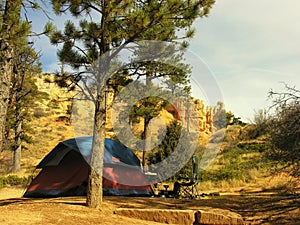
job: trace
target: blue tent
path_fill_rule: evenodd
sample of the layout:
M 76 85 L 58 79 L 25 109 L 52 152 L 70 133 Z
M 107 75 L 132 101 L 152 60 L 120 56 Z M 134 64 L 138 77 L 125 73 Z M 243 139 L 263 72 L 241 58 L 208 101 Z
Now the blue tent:
M 60 142 L 36 167 L 43 170 L 34 178 L 23 197 L 52 197 L 67 196 L 86 195 L 88 176 L 90 169 L 89 162 L 90 162 L 93 137 L 79 137 Z M 104 163 L 103 174 L 103 195 L 141 196 L 153 196 L 152 188 L 144 175 L 141 171 L 140 161 L 134 153 L 128 148 L 119 142 L 109 139 L 105 139 Z

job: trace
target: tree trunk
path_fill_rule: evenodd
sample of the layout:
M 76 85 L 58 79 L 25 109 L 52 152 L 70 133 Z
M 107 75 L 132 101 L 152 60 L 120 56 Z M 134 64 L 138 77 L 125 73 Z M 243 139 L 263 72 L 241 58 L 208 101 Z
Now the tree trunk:
M 13 161 L 13 167 L 12 172 L 16 172 L 20 171 L 21 167 L 21 153 L 22 149 L 21 140 L 21 128 L 22 130 L 21 122 L 20 122 L 15 126 L 17 126 L 16 128 L 15 145 Z
M 145 115 L 144 120 L 144 125 L 143 130 L 144 128 L 143 134 L 143 138 L 145 142 L 144 147 L 142 154 L 142 165 L 144 172 L 147 172 L 146 165 L 146 153 L 151 150 L 151 131 L 149 128 L 149 124 L 151 120 L 152 119 L 150 115 Z M 152 76 L 151 69 L 150 69 L 146 67 L 146 85 L 147 87 L 151 87 L 153 85 L 151 80 Z
M 13 46 L 14 41 L 14 31 L 15 27 L 19 25 L 20 19 L 20 15 L 22 0 L 6 0 L 5 4 L 5 8 L 2 20 L 2 26 L 0 30 L 0 91 L 0 151 L 2 150 L 3 142 L 3 137 L 6 119 L 6 114 L 7 110 L 10 91 L 11 79 L 13 71 L 13 63 L 12 65 L 14 50 L 13 51 L 14 45 Z
M 87 195 L 87 200 L 86 202 L 88 207 L 95 208 L 100 208 L 102 204 L 102 195 L 103 197 L 102 188 L 103 162 L 104 156 L 104 151 L 105 129 L 106 114 L 105 97 L 105 91 L 104 89 L 100 91 L 97 97 L 96 102 L 95 115 L 95 119 L 92 150 L 90 164 L 91 170 L 89 176 L 88 188 Z
M 97 93 L 95 105 L 95 125 L 94 123 L 92 154 L 90 165 L 91 169 L 89 176 L 88 188 L 87 195 L 87 206 L 93 208 L 100 208 L 102 205 L 102 198 L 103 194 L 102 187 L 103 163 L 104 157 L 104 143 L 105 139 L 106 119 L 106 80 L 106 74 L 110 66 L 110 60 L 106 57 L 101 57 L 105 54 L 110 50 L 107 40 L 109 36 L 108 29 L 109 24 L 108 19 L 109 15 L 108 0 L 101 0 L 102 9 L 103 9 L 101 20 L 101 29 L 102 33 L 101 40 L 99 48 L 100 49 L 100 66 L 99 64 L 100 71 L 96 71 L 97 89 Z
M 147 167 L 146 158 L 146 153 L 151 150 L 151 129 L 149 129 L 149 127 L 150 119 L 146 118 L 144 118 L 144 126 L 143 137 L 145 142 L 144 143 L 144 148 L 142 154 L 142 165 L 144 172 L 148 172 L 147 171 L 146 165 Z
M 22 139 L 21 141 L 22 127 L 22 107 L 21 109 L 22 94 L 21 92 L 22 90 L 25 77 L 25 73 L 21 73 L 23 74 L 17 74 L 16 80 L 16 85 L 17 87 L 15 91 L 15 120 L 16 122 L 14 130 L 15 134 L 14 144 L 14 148 L 13 167 L 13 172 L 18 172 L 21 168 L 21 154 L 22 146 L 21 148 Z
M 1 70 L 0 79 L 0 153 L 2 150 L 3 143 L 3 139 L 5 128 L 6 116 L 9 98 L 12 69 L 12 65 L 11 61 L 13 53 L 11 46 L 6 41 L 2 40 L 1 41 L 1 47 L 0 45 L 1 51 L 0 66 Z

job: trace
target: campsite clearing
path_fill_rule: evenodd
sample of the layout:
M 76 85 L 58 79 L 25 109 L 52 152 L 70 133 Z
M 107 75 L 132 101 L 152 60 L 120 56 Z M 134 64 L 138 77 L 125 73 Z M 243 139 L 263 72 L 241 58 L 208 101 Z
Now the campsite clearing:
M 79 197 L 51 198 L 42 199 L 10 198 L 15 196 L 7 196 L 6 199 L 0 200 L 0 224 L 10 225 L 15 224 L 29 225 L 52 224 L 68 225 L 71 224 L 99 224 L 110 225 L 112 224 L 125 225 L 131 224 L 136 225 L 157 225 L 162 223 L 143 220 L 145 218 L 136 219 L 113 214 L 117 208 L 161 209 L 177 209 L 181 210 L 186 209 L 198 210 L 217 209 L 228 210 L 242 215 L 246 222 L 252 224 L 300 224 L 300 195 L 282 195 L 266 193 L 249 193 L 244 195 L 221 195 L 220 197 L 204 198 L 197 200 L 162 198 L 119 197 L 115 196 L 111 197 L 104 197 L 103 207 L 102 211 L 87 208 L 85 205 L 85 197 Z

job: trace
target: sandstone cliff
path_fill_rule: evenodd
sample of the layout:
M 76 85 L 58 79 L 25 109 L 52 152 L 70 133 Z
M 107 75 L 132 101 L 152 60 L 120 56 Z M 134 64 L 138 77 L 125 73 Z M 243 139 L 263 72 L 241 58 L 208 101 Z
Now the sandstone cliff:
M 57 84 L 53 83 L 54 79 L 53 75 L 39 76 L 36 83 L 40 91 L 48 93 L 48 98 L 38 102 L 36 107 L 32 109 L 33 113 L 35 117 L 31 124 L 35 132 L 34 136 L 35 138 L 34 143 L 29 146 L 28 147 L 34 158 L 38 158 L 39 159 L 48 152 L 60 141 L 80 135 L 91 135 L 93 124 L 93 116 L 94 108 L 91 102 L 81 103 L 74 106 L 72 99 L 74 95 L 74 92 L 68 92 L 66 88 L 59 88 Z M 161 111 L 158 118 L 152 120 L 153 136 L 158 135 L 159 130 L 175 118 L 181 120 L 188 117 L 190 129 L 198 129 L 203 135 L 207 136 L 214 130 L 213 123 L 213 108 L 204 105 L 203 101 L 198 99 L 192 99 L 194 113 L 190 115 L 184 108 L 181 99 L 175 102 L 173 107 L 169 107 Z M 113 126 L 111 122 L 112 117 L 110 108 L 108 108 L 107 119 L 107 137 L 113 137 L 114 135 Z M 143 121 L 139 121 L 141 122 L 133 128 L 137 134 L 142 132 L 143 128 Z M 112 102 L 114 97 L 112 93 L 108 93 L 107 101 Z

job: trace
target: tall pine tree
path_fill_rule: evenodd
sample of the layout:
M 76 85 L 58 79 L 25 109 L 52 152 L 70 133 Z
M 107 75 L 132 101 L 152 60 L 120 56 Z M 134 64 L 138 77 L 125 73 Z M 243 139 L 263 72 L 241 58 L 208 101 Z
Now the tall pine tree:
M 206 16 L 215 0 L 158 0 L 140 1 L 126 0 L 122 1 L 118 0 L 103 0 L 97 1 L 93 0 L 87 1 L 83 0 L 75 1 L 67 0 L 63 1 L 59 0 L 52 0 L 54 10 L 58 14 L 68 11 L 75 17 L 82 18 L 77 28 L 71 20 L 67 22 L 64 32 L 54 32 L 51 36 L 51 43 L 56 44 L 63 43 L 63 47 L 59 50 L 58 54 L 60 61 L 69 65 L 76 69 L 91 65 L 97 59 L 105 54 L 110 53 L 101 63 L 101 67 L 102 74 L 96 77 L 98 86 L 95 101 L 95 117 L 94 140 L 92 149 L 91 170 L 89 178 L 89 183 L 87 201 L 88 207 L 100 207 L 102 203 L 102 176 L 105 129 L 105 91 L 100 85 L 104 75 L 110 66 L 111 59 L 116 52 L 111 52 L 112 48 L 127 44 L 135 41 L 148 40 L 173 41 L 179 38 L 177 30 L 186 29 L 186 33 L 182 38 L 191 36 L 194 32 L 191 28 L 193 21 L 200 16 Z M 48 24 L 47 29 L 51 28 Z M 86 18 L 90 18 L 89 22 Z
M 5 128 L 6 115 L 8 104 L 9 99 L 11 82 L 13 71 L 13 61 L 15 52 L 14 51 L 16 43 L 20 37 L 22 37 L 21 15 L 22 0 L 7 0 L 5 1 L 1 1 L 0 34 L 0 152 L 2 149 L 3 139 L 3 135 Z
M 26 45 L 16 50 L 17 54 L 14 60 L 14 72 L 12 78 L 12 82 L 10 96 L 10 107 L 8 112 L 11 112 L 7 116 L 7 125 L 6 130 L 14 130 L 13 135 L 8 135 L 6 140 L 9 140 L 12 136 L 14 140 L 12 145 L 12 149 L 14 153 L 12 171 L 15 172 L 19 171 L 21 168 L 21 160 L 22 142 L 26 142 L 30 140 L 30 137 L 24 128 L 27 127 L 27 132 L 29 128 L 26 122 L 30 120 L 30 107 L 34 106 L 36 100 L 41 93 L 35 84 L 35 75 L 41 72 L 38 59 L 39 58 L 35 51 L 31 46 Z M 9 123 L 12 126 L 8 126 Z
M 31 26 L 29 21 L 22 20 L 21 13 L 22 7 L 39 8 L 35 1 L 11 0 L 6 0 L 0 2 L 0 151 L 2 150 L 3 140 L 3 136 L 5 129 L 5 124 L 8 105 L 9 104 L 10 94 L 12 83 L 11 85 L 12 78 L 16 68 L 15 66 L 19 57 L 19 49 L 28 46 L 28 40 L 27 38 L 30 33 Z

